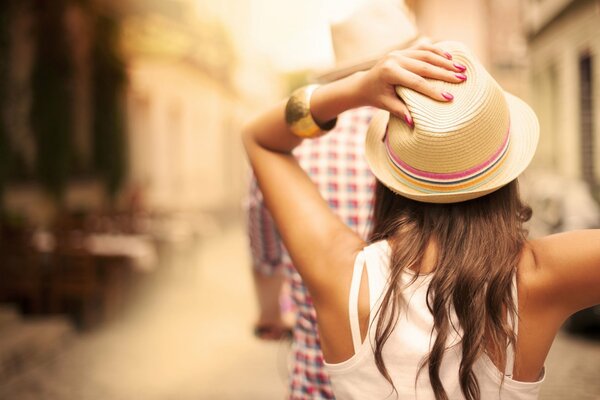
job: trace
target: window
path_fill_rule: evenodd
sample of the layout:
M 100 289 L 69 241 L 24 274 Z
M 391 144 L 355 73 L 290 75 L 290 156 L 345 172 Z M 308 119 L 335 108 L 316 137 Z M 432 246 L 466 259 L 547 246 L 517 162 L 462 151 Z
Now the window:
M 582 178 L 595 189 L 596 185 L 594 154 L 594 142 L 593 87 L 593 62 L 591 54 L 585 53 L 580 56 L 579 63 L 579 83 L 580 89 L 579 93 L 580 101 L 580 120 L 581 166 Z

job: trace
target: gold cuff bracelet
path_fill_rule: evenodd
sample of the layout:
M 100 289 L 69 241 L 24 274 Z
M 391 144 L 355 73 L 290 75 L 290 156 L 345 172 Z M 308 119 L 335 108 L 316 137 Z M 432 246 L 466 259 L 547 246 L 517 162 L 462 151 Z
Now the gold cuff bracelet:
M 285 119 L 288 126 L 294 135 L 303 138 L 314 138 L 322 135 L 336 126 L 337 118 L 322 124 L 318 124 L 312 117 L 310 109 L 310 100 L 313 93 L 320 85 L 313 84 L 299 88 L 292 93 L 286 105 L 285 112 Z

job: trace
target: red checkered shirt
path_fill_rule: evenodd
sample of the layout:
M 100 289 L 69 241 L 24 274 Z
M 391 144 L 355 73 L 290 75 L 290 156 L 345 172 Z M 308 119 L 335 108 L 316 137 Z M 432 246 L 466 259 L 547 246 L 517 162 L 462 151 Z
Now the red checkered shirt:
M 317 185 L 322 195 L 329 205 L 344 222 L 366 239 L 369 229 L 375 180 L 364 158 L 364 144 L 367 128 L 375 109 L 368 107 L 347 111 L 340 115 L 336 126 L 332 132 L 318 139 L 306 140 L 293 152 L 302 167 Z M 323 358 L 317 333 L 316 314 L 310 297 L 299 275 L 292 264 L 269 213 L 262 200 L 262 196 L 254 179 L 251 184 L 247 206 L 249 235 L 254 268 L 265 275 L 270 275 L 284 271 L 290 282 L 292 300 L 297 308 L 297 319 L 294 331 L 292 346 L 292 361 L 289 383 L 290 392 L 289 399 L 297 400 L 312 399 L 334 399 L 329 379 L 323 368 Z

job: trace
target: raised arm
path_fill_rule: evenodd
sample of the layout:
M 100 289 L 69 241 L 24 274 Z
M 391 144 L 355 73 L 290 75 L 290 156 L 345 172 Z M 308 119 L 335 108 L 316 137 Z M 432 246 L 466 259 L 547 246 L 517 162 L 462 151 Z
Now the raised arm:
M 321 197 L 316 187 L 296 162 L 291 152 L 302 141 L 289 130 L 284 118 L 285 102 L 282 102 L 252 121 L 243 131 L 244 144 L 267 205 L 272 214 L 294 263 L 315 299 L 336 284 L 335 276 L 340 277 L 352 265 L 354 256 L 363 245 L 363 241 L 339 220 Z M 396 95 L 394 87 L 400 85 L 412 88 L 440 101 L 451 101 L 451 96 L 433 90 L 424 77 L 459 83 L 466 79 L 463 67 L 446 58 L 444 51 L 431 45 L 421 45 L 421 47 L 390 53 L 369 71 L 357 73 L 341 80 L 319 87 L 312 96 L 310 107 L 313 118 L 319 123 L 331 120 L 344 111 L 361 106 L 373 106 L 387 110 L 401 117 L 411 126 L 412 121 L 406 107 Z

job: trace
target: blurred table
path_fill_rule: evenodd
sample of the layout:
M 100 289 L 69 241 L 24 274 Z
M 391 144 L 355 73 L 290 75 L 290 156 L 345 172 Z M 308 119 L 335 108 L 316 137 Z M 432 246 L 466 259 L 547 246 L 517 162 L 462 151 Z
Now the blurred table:
M 50 278 L 46 280 L 46 293 L 49 312 L 71 312 L 83 327 L 94 326 L 98 322 L 112 319 L 124 309 L 132 295 L 143 279 L 157 268 L 158 255 L 154 242 L 150 236 L 140 234 L 102 233 L 85 232 L 81 230 L 73 230 L 61 232 L 38 230 L 31 239 L 32 246 L 46 261 Z M 68 309 L 75 303 L 74 310 Z
M 128 258 L 133 268 L 139 272 L 150 272 L 156 268 L 157 260 L 157 253 L 150 237 L 143 235 L 105 234 L 91 234 L 86 237 L 84 247 L 94 256 L 101 257 Z

